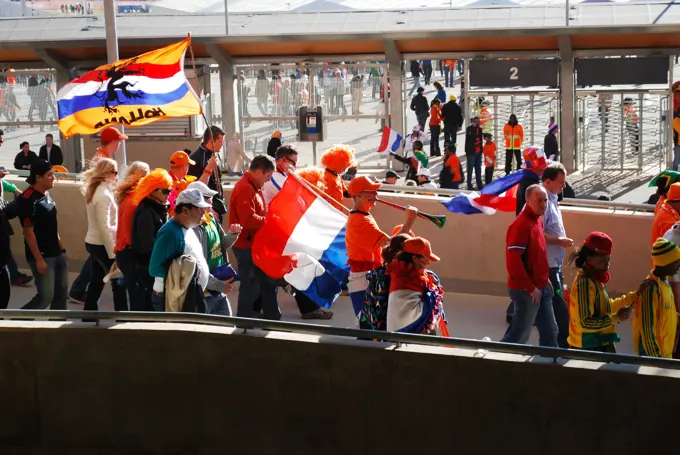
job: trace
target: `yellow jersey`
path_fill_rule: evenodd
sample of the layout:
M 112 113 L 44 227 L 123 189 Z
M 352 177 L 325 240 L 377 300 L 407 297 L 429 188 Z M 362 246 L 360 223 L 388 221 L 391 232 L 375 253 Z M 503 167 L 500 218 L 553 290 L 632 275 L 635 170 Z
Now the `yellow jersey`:
M 639 302 L 635 307 L 633 322 L 633 341 L 636 354 L 642 356 L 672 358 L 673 352 L 675 346 L 678 318 L 671 286 L 665 279 L 660 279 L 651 272 L 647 279 L 654 282 L 649 284 L 642 293 Z

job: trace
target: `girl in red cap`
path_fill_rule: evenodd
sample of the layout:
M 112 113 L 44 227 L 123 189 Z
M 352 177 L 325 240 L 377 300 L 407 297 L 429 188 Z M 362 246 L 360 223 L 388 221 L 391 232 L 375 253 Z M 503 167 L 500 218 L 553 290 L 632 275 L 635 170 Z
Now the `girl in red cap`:
M 403 245 L 403 249 L 387 267 L 387 273 L 391 278 L 388 302 L 387 321 L 387 330 L 407 333 L 426 334 L 435 334 L 436 329 L 444 318 L 443 301 L 443 289 L 436 274 L 426 269 L 431 261 L 438 262 L 440 258 L 432 253 L 429 241 L 419 236 L 405 241 Z
M 609 236 L 601 232 L 591 232 L 587 237 L 582 247 L 572 254 L 569 259 L 578 268 L 578 272 L 570 290 L 569 306 L 570 324 L 568 343 L 573 348 L 595 351 L 616 353 L 614 344 L 620 341 L 615 325 L 630 318 L 631 306 L 638 298 L 638 292 L 631 292 L 621 297 L 614 299 L 610 299 L 605 289 L 606 284 L 610 278 L 609 268 L 613 242 Z

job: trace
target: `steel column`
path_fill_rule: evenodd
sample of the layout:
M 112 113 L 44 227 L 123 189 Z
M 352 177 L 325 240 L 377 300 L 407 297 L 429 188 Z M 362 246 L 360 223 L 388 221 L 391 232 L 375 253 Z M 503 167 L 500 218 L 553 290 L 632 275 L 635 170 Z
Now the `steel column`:
M 391 128 L 396 131 L 404 137 L 406 137 L 406 131 L 404 127 L 405 116 L 403 110 L 405 105 L 404 98 L 404 85 L 405 81 L 401 67 L 402 56 L 395 42 L 391 40 L 384 40 L 383 43 L 387 60 L 389 65 L 389 74 L 391 83 L 389 97 L 387 87 L 384 88 L 387 105 L 385 109 L 389 108 L 389 116 L 391 116 Z
M 236 121 L 234 87 L 234 68 L 233 61 L 230 55 L 220 47 L 216 45 L 207 45 L 206 49 L 211 56 L 217 61 L 219 67 L 220 83 L 220 94 L 222 121 L 222 128 L 229 138 L 236 130 Z
M 564 36 L 559 38 L 560 58 L 560 73 L 559 84 L 562 114 L 561 119 L 563 123 L 560 126 L 560 141 L 562 161 L 568 172 L 572 172 L 576 170 L 575 153 L 575 139 L 574 98 L 575 94 L 574 73 L 574 61 L 572 45 L 569 37 Z

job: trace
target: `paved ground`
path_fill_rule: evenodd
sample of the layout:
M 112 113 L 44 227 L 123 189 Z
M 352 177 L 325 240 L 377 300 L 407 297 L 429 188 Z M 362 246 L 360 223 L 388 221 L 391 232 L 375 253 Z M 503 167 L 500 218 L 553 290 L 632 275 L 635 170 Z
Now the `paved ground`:
M 495 341 L 500 340 L 506 330 L 505 315 L 508 299 L 504 297 L 448 293 L 445 297 L 445 308 L 449 324 L 449 330 L 452 336 L 463 338 L 480 339 L 487 337 Z M 334 318 L 329 321 L 317 321 L 318 324 L 352 327 L 356 326 L 349 297 L 340 297 L 333 306 Z M 284 321 L 301 322 L 302 320 L 292 297 L 284 292 L 279 292 L 279 301 Z M 18 308 L 30 299 L 35 293 L 34 287 L 16 287 L 12 288 L 10 308 Z M 619 352 L 632 354 L 631 329 L 629 323 L 623 323 L 617 327 L 623 341 L 618 345 Z M 100 309 L 107 311 L 113 311 L 112 295 L 108 285 L 102 295 Z M 236 309 L 237 292 L 233 291 L 229 297 L 234 310 Z M 537 345 L 539 340 L 535 329 L 530 340 L 530 344 Z M 69 310 L 81 310 L 83 306 L 69 304 Z M 70 282 L 76 278 L 77 274 L 70 274 Z

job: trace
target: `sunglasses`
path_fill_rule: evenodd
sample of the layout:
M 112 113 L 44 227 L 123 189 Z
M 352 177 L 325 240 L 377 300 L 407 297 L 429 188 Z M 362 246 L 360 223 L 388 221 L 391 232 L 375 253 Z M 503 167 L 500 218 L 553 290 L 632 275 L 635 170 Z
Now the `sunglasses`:
M 167 189 L 168 188 L 164 189 L 158 189 L 162 194 L 167 196 L 168 195 L 171 193 L 171 189 Z

